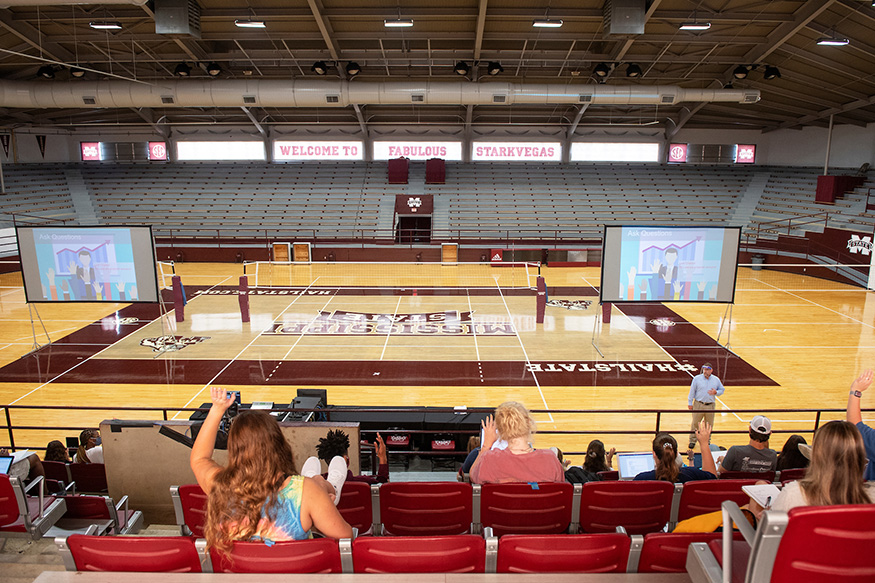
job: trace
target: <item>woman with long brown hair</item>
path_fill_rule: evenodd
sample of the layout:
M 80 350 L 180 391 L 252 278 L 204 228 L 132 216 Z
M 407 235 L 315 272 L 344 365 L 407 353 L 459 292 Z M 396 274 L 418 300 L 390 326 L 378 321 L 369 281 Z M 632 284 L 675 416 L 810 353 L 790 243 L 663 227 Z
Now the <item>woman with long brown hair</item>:
M 811 462 L 804 479 L 787 484 L 772 504 L 771 509 L 785 511 L 798 506 L 816 506 L 850 504 L 865 504 L 873 502 L 872 490 L 864 480 L 864 474 L 867 462 L 865 450 L 860 432 L 854 425 L 846 421 L 831 421 L 820 427 L 815 434 L 811 449 Z
M 703 419 L 699 425 L 696 435 L 697 440 L 705 453 L 702 457 L 703 468 L 701 469 L 681 465 L 678 454 L 678 444 L 674 437 L 664 432 L 658 433 L 652 443 L 652 447 L 655 464 L 655 469 L 640 473 L 633 480 L 658 480 L 676 483 L 684 483 L 688 481 L 717 479 L 717 471 L 713 457 L 710 453 L 709 444 L 711 428 Z
M 353 530 L 339 514 L 329 494 L 335 489 L 320 478 L 306 478 L 296 474 L 291 449 L 275 420 L 264 411 L 244 411 L 235 417 L 228 432 L 228 464 L 224 468 L 212 460 L 215 439 L 222 417 L 235 400 L 224 389 L 213 387 L 211 391 L 212 405 L 192 449 L 190 464 L 198 483 L 209 497 L 204 533 L 208 545 L 226 553 L 234 541 L 263 540 L 270 545 L 274 541 L 307 539 L 313 527 L 329 538 L 350 538 Z

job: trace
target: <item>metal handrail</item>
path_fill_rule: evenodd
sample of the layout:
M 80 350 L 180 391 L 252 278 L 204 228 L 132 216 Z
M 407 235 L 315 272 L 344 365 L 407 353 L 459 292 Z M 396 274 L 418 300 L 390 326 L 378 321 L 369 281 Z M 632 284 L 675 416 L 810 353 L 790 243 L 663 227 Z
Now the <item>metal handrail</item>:
M 15 430 L 24 431 L 33 430 L 80 431 L 89 427 L 76 426 L 14 425 L 11 420 L 11 410 L 32 411 L 51 410 L 161 412 L 162 420 L 169 420 L 168 413 L 206 411 L 210 408 L 192 407 L 89 406 L 41 405 L 10 405 L 0 405 L 4 410 L 6 424 L 0 426 L 0 430 L 6 430 L 11 449 L 45 450 L 45 446 L 37 445 L 15 446 Z M 586 415 L 621 414 L 655 415 L 653 429 L 632 430 L 626 429 L 571 430 L 541 429 L 538 433 L 548 435 L 652 435 L 660 431 L 667 431 L 671 433 L 689 433 L 689 426 L 667 429 L 663 422 L 662 416 L 672 414 L 691 414 L 688 409 L 583 409 L 532 409 L 530 413 L 557 415 L 569 414 Z M 810 429 L 774 429 L 773 433 L 812 433 L 819 427 L 824 414 L 835 413 L 845 414 L 845 409 L 835 408 L 806 409 L 800 408 L 772 408 L 768 409 L 733 409 L 720 412 L 732 414 L 763 414 L 768 416 L 775 413 L 814 414 L 813 425 Z M 423 412 L 421 407 L 344 407 L 340 411 L 347 413 L 352 412 L 373 413 L 390 412 L 394 413 Z M 428 407 L 428 412 L 451 413 L 492 413 L 494 408 L 474 407 L 461 411 L 451 407 Z M 414 430 L 400 429 L 399 432 L 414 434 L 447 434 L 476 435 L 477 431 L 461 430 Z M 279 407 L 269 410 L 273 412 L 313 412 L 330 414 L 333 409 L 308 409 Z M 715 429 L 712 434 L 746 434 L 747 430 Z M 361 434 L 376 434 L 377 430 L 362 429 Z M 864 411 L 875 411 L 875 409 L 864 409 Z M 569 450 L 568 454 L 579 454 Z

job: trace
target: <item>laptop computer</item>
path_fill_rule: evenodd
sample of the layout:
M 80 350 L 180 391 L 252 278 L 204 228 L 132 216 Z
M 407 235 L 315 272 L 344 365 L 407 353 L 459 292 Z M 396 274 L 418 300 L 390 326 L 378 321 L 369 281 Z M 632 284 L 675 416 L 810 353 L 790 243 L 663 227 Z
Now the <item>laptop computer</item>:
M 632 480 L 639 473 L 655 469 L 655 464 L 652 453 L 648 452 L 632 452 L 630 453 L 617 453 L 617 460 L 620 479 Z
M 14 456 L 0 456 L 0 474 L 8 474 L 12 464 L 14 460 Z

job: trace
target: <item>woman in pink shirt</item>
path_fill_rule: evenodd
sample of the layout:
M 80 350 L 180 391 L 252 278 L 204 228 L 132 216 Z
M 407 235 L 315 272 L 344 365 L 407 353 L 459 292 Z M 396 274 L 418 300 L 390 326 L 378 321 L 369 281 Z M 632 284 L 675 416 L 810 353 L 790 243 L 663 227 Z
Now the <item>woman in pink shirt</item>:
M 482 423 L 484 437 L 479 454 L 471 469 L 471 480 L 475 483 L 531 482 L 565 482 L 563 469 L 556 455 L 550 450 L 534 450 L 530 444 L 531 436 L 535 429 L 535 421 L 524 406 L 517 402 L 505 402 L 497 408 L 494 417 L 488 417 Z M 500 439 L 507 442 L 507 447 L 502 449 L 492 449 L 493 444 Z

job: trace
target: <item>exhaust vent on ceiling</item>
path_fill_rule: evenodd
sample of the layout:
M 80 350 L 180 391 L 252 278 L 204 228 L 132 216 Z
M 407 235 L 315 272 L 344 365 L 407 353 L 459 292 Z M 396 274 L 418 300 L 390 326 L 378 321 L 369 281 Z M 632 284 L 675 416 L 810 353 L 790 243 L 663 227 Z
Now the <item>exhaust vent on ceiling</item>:
M 418 103 L 424 102 L 424 94 L 412 94 L 411 97 L 411 102 L 415 102 L 413 103 L 420 102 Z
M 507 97 L 506 95 L 499 95 L 495 94 L 497 95 L 493 95 L 493 103 L 506 103 Z
M 249 95 L 245 95 L 244 94 L 243 99 L 244 104 L 255 104 L 257 103 L 256 98 L 255 96 Z
M 87 105 L 95 105 L 96 103 L 96 98 L 92 96 L 83 96 L 83 103 Z
M 582 103 L 591 103 L 593 98 L 593 96 L 592 95 L 588 95 L 580 94 L 579 97 L 579 102 Z
M 673 95 L 661 95 L 661 103 L 664 104 L 673 104 L 675 100 L 675 96 Z
M 337 95 L 326 95 L 326 102 L 330 104 L 334 104 L 339 103 L 339 96 Z
M 161 100 L 162 104 L 174 104 L 175 100 L 173 96 L 161 96 Z
M 758 93 L 745 93 L 743 97 L 743 103 L 755 103 L 759 101 L 760 97 Z
M 612 35 L 640 35 L 644 33 L 646 5 L 645 0 L 606 0 L 604 6 L 603 30 L 606 37 Z
M 156 34 L 180 35 L 201 39 L 201 10 L 196 0 L 154 0 L 154 10 L 155 30 Z

